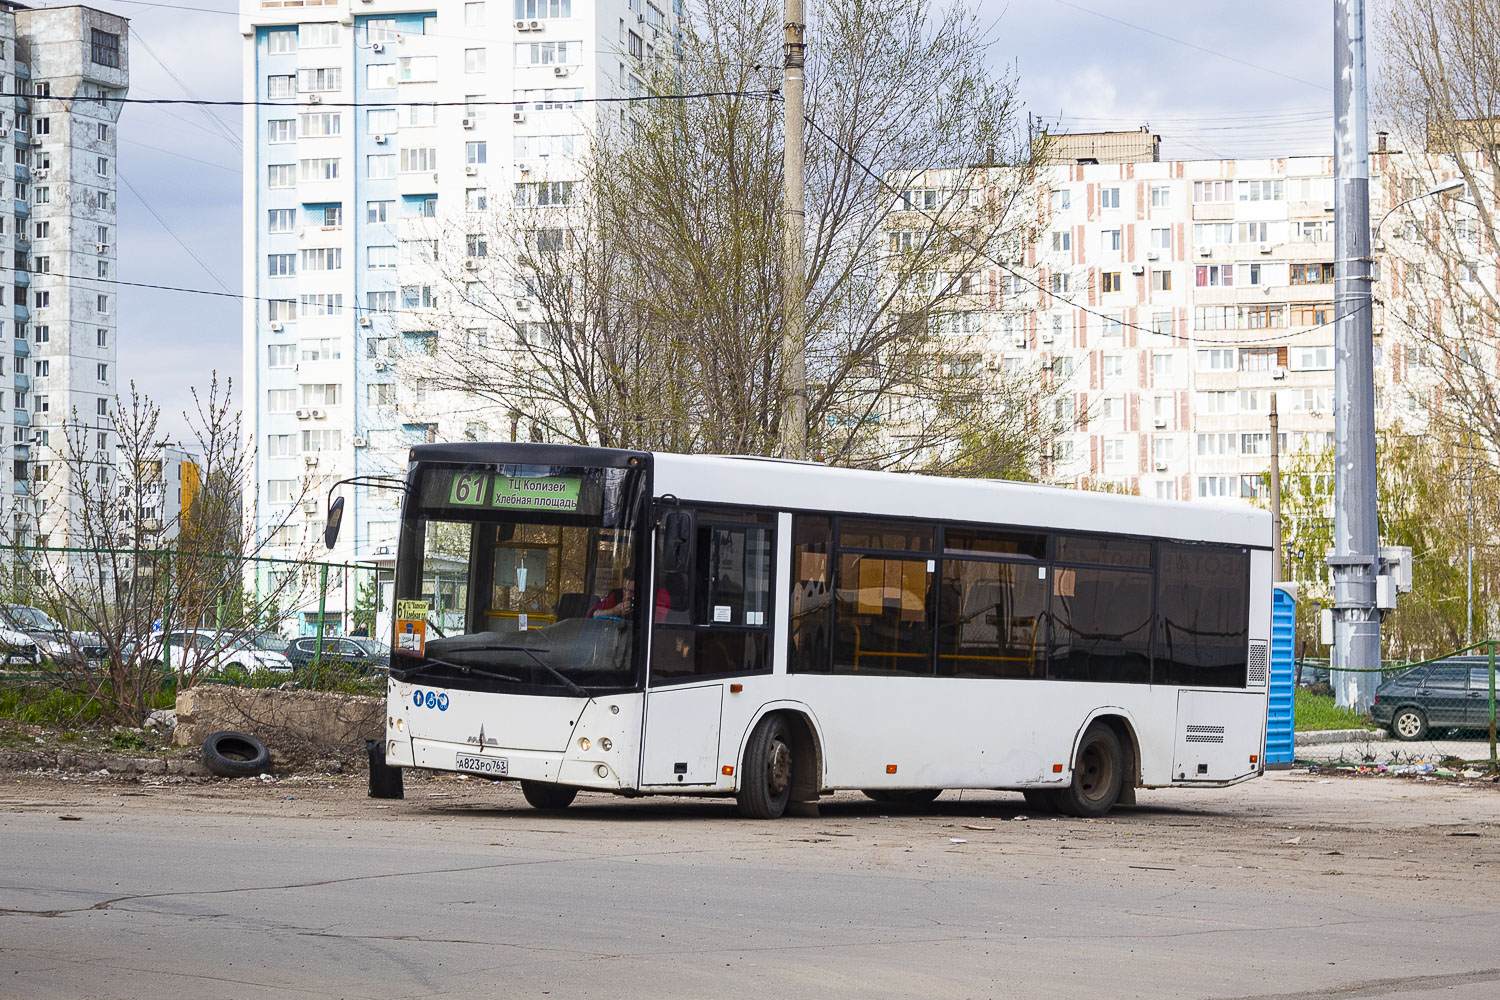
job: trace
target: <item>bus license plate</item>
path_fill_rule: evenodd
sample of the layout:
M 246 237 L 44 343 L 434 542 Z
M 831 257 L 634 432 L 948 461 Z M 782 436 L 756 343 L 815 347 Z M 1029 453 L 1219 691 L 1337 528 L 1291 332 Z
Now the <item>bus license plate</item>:
M 468 755 L 456 755 L 456 762 L 455 769 L 462 772 L 490 775 L 508 775 L 508 760 L 504 758 Z

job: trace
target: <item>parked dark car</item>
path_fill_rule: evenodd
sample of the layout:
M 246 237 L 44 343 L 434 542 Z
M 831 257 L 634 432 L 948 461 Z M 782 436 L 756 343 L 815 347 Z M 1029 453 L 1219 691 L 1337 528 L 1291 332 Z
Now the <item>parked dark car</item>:
M 1376 690 L 1371 712 L 1376 723 L 1389 729 L 1397 739 L 1409 741 L 1422 739 L 1441 729 L 1488 729 L 1489 723 L 1490 671 L 1488 657 L 1450 657 L 1406 670 L 1386 680 Z
M 389 666 L 389 648 L 368 639 L 334 636 L 327 636 L 322 639 L 322 665 L 348 668 L 359 673 L 371 675 L 384 672 Z M 292 640 L 284 653 L 296 671 L 304 670 L 313 663 L 318 647 L 319 640 L 315 637 L 303 637 Z

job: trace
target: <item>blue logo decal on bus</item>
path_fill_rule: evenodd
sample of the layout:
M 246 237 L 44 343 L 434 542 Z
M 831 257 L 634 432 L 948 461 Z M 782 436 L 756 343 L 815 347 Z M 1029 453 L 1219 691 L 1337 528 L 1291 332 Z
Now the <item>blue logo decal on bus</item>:
M 431 709 L 436 707 L 437 703 L 437 696 L 435 692 L 427 691 L 425 697 L 425 703 L 427 708 Z
M 438 694 L 437 702 L 437 706 L 440 711 L 446 711 L 449 705 L 449 696 L 445 693 Z

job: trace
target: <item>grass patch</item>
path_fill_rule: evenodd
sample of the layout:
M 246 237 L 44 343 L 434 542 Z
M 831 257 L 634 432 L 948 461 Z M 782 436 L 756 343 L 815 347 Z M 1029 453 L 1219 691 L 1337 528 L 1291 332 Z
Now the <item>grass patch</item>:
M 1366 728 L 1372 726 L 1370 716 L 1335 704 L 1335 696 L 1315 694 L 1303 688 L 1296 688 L 1294 692 L 1294 712 L 1296 731 L 1313 731 Z
M 0 719 L 16 725 L 27 725 L 65 732 L 98 728 L 104 725 L 104 709 L 98 700 L 88 695 L 66 690 L 54 684 L 36 680 L 8 678 L 0 681 Z M 172 708 L 175 702 L 175 685 L 167 685 L 154 697 L 153 706 L 157 708 Z

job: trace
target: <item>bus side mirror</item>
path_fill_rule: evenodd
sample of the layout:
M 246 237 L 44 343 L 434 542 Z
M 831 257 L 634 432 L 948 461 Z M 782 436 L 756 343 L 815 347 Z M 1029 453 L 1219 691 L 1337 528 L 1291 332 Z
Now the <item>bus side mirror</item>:
M 691 537 L 691 514 L 679 510 L 669 512 L 663 517 L 662 536 L 662 562 L 661 571 L 667 573 L 678 573 L 686 571 L 689 567 L 689 557 Z
M 338 497 L 330 502 L 328 509 L 324 537 L 326 547 L 330 550 L 334 548 L 339 533 L 345 501 L 343 497 Z

